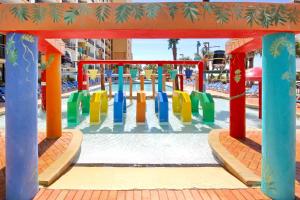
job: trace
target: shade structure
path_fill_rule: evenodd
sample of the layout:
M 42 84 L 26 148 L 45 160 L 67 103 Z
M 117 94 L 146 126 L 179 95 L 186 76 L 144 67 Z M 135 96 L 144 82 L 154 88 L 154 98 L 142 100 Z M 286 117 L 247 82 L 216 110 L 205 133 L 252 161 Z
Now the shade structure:
M 253 67 L 255 68 L 247 69 L 246 72 L 246 81 L 261 81 L 262 79 L 262 68 L 260 67 Z

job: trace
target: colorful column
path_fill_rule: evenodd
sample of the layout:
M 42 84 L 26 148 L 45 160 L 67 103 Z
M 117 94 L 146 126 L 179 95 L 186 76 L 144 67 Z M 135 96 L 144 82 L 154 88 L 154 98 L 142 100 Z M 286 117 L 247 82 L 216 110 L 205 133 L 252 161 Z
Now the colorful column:
M 48 63 L 48 65 L 46 69 L 46 76 L 50 78 L 47 79 L 46 96 L 46 108 L 47 106 L 46 116 L 47 138 L 59 138 L 62 134 L 62 123 L 61 100 L 61 54 L 59 53 L 47 53 L 46 56 L 46 63 Z
M 100 81 L 101 90 L 105 90 L 105 84 L 104 69 L 104 65 L 101 65 L 100 72 L 100 79 L 101 83 Z
M 129 93 L 130 100 L 132 100 L 132 93 L 133 87 L 132 89 L 133 85 L 132 86 L 133 82 L 132 79 L 133 78 L 129 77 L 130 88 L 128 89 L 130 90 Z
M 144 75 L 140 75 L 140 90 L 143 91 L 144 91 Z
M 162 83 L 163 81 L 163 67 L 162 66 L 158 66 L 158 92 L 162 92 L 163 90 L 162 91 L 163 87 Z
M 38 41 L 37 37 L 30 35 L 14 33 L 8 33 L 6 41 L 6 68 L 5 72 L 6 78 L 6 105 L 6 121 L 5 119 L 6 127 L 5 141 L 6 143 L 6 199 L 14 199 L 23 200 L 32 199 L 38 191 L 38 142 L 37 138 L 38 130 L 37 118 L 38 100 L 37 88 L 38 84 Z
M 203 80 L 204 68 L 204 64 L 203 62 L 199 62 L 198 67 L 198 89 L 201 93 L 203 90 Z
M 259 119 L 263 118 L 262 117 L 262 81 L 259 81 Z
M 263 37 L 263 54 L 262 58 L 263 62 L 263 72 L 262 119 L 262 191 L 273 199 L 294 199 L 295 189 L 295 154 L 296 110 L 296 80 L 295 47 L 295 35 L 291 33 L 277 33 L 267 35 Z
M 245 53 L 234 53 L 233 55 L 232 53 L 232 57 L 230 60 L 230 136 L 236 138 L 245 138 L 245 128 L 246 124 L 245 117 L 245 73 L 246 57 Z
M 155 74 L 153 74 L 151 75 L 152 87 L 152 98 L 155 99 L 155 92 L 156 94 L 155 87 L 155 78 L 156 78 Z
M 119 66 L 118 69 L 118 82 L 119 90 L 117 91 L 123 91 L 123 66 Z

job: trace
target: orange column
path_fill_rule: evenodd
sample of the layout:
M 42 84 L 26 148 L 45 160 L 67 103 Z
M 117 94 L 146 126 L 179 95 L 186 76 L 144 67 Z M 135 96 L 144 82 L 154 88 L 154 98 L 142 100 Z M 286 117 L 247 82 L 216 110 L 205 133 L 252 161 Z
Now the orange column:
M 46 81 L 47 82 L 46 93 L 46 105 L 47 109 L 46 114 L 46 119 L 47 125 L 46 123 L 47 131 L 47 138 L 57 138 L 61 136 L 62 135 L 61 112 L 61 55 L 58 53 L 47 53 L 46 56 L 46 60 L 48 64 L 48 65 L 46 69 L 46 76 L 48 77 Z
M 144 75 L 140 75 L 140 90 L 143 91 L 144 91 Z
M 133 82 L 131 77 L 129 77 L 130 85 L 130 94 L 129 95 L 131 101 L 132 99 L 132 88 L 133 90 L 132 86 Z

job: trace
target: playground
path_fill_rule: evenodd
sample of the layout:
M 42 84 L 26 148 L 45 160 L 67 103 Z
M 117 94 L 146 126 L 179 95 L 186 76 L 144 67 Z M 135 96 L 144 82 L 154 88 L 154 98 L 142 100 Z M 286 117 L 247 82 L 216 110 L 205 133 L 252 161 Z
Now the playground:
M 296 130 L 300 124 L 296 117 L 295 45 L 295 34 L 300 32 L 298 17 L 300 6 L 296 4 L 244 3 L 171 2 L 167 3 L 149 3 L 37 4 L 0 4 L 0 31 L 7 33 L 6 54 L 5 116 L 0 119 L 1 132 L 0 165 L 0 196 L 6 199 L 79 199 L 88 198 L 115 199 L 119 198 L 134 199 L 265 199 L 292 199 L 300 197 L 299 174 L 299 136 Z M 61 54 L 65 51 L 56 38 L 94 38 L 100 36 L 105 38 L 242 38 L 238 42 L 233 41 L 225 47 L 230 57 L 230 83 L 228 97 L 220 99 L 206 90 L 204 76 L 205 60 L 190 61 L 162 60 L 78 60 L 77 89 L 61 98 Z M 247 108 L 245 82 L 251 78 L 246 75 L 245 60 L 248 51 L 262 48 L 262 74 L 257 81 L 261 82 L 258 111 Z M 89 76 L 96 76 L 86 69 L 86 64 L 117 64 L 117 86 L 113 86 L 112 73 L 102 68 L 97 76 L 100 80 L 98 88 L 89 88 Z M 193 65 L 197 70 L 193 87 L 185 88 L 185 76 L 175 70 L 165 71 L 166 64 L 177 65 Z M 38 99 L 38 51 L 45 53 L 45 74 L 41 90 L 41 100 Z M 128 74 L 124 74 L 124 65 L 153 64 L 155 69 L 141 74 L 132 66 Z M 120 169 L 116 171 L 101 166 L 123 167 L 129 163 L 133 169 Z M 115 180 L 127 173 L 132 174 L 111 185 L 110 179 Z M 270 20 L 265 13 L 278 12 Z M 203 164 L 217 168 L 213 169 L 200 168 Z M 84 182 L 95 178 L 94 184 Z M 189 175 L 182 184 L 183 174 Z M 138 84 L 139 88 L 133 89 L 133 84 Z M 145 168 L 137 170 L 136 165 Z M 96 164 L 101 168 L 92 168 Z M 80 165 L 85 167 L 81 172 Z

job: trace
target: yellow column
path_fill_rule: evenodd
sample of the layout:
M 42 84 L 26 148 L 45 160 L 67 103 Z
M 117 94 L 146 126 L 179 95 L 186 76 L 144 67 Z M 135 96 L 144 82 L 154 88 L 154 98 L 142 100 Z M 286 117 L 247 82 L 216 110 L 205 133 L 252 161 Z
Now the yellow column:
M 62 135 L 61 112 L 61 55 L 58 53 L 47 53 L 46 56 L 46 64 L 47 62 L 46 71 L 46 84 L 46 116 L 47 138 L 58 138 Z

